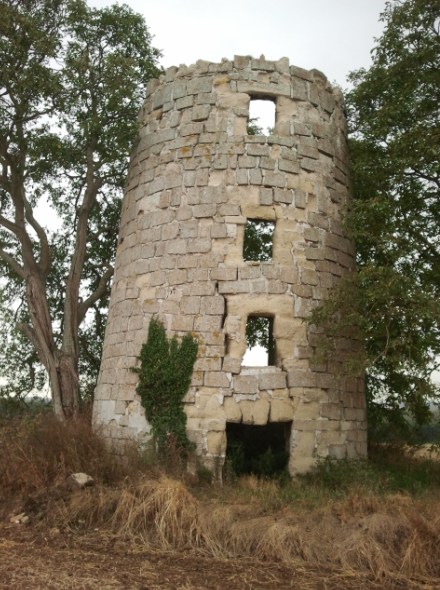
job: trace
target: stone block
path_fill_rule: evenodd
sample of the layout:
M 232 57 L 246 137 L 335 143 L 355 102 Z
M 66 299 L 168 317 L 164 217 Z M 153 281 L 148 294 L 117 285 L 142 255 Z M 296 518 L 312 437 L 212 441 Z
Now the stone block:
M 179 256 L 175 257 L 176 263 L 176 268 L 181 269 L 185 269 L 194 268 L 198 267 L 199 263 L 199 255 L 186 255 L 184 256 Z
M 249 394 L 258 393 L 258 376 L 250 376 L 252 375 L 246 376 L 238 375 L 233 378 L 233 384 L 232 382 L 233 389 L 235 393 Z
M 219 267 L 211 271 L 211 279 L 215 280 L 224 281 L 235 281 L 237 278 L 237 267 Z
M 292 190 L 290 190 L 276 188 L 274 189 L 274 193 L 273 200 L 277 203 L 281 203 L 290 204 L 294 201 L 293 200 L 294 195 Z
M 206 372 L 204 378 L 204 385 L 208 387 L 222 387 L 229 388 L 230 384 L 229 380 L 226 374 L 220 371 L 216 372 Z
M 269 420 L 270 402 L 266 399 L 258 399 L 254 401 L 242 401 L 238 403 L 242 414 L 242 421 L 244 424 L 255 425 L 263 425 L 267 424 Z
M 200 311 L 201 301 L 201 297 L 191 296 L 183 296 L 180 303 L 180 308 L 183 314 L 198 314 Z
M 291 284 L 296 284 L 298 281 L 298 270 L 295 268 L 282 268 L 280 271 L 280 278 L 283 282 Z
M 187 85 L 187 94 L 189 95 L 203 93 L 211 93 L 213 85 L 213 80 L 214 80 L 213 76 L 206 76 L 204 77 L 198 77 L 188 80 Z
M 208 184 L 209 178 L 209 172 L 208 168 L 199 168 L 196 173 L 196 185 L 199 186 L 205 186 Z
M 324 250 L 323 248 L 315 247 L 306 247 L 304 251 L 306 259 L 309 260 L 323 260 L 324 258 Z
M 150 274 L 150 285 L 152 286 L 156 286 L 161 285 L 165 283 L 167 278 L 166 273 L 163 271 L 157 271 Z
M 166 225 L 162 230 L 162 240 L 168 240 L 175 239 L 178 235 L 180 230 L 178 222 L 174 222 Z M 152 245 L 148 245 L 146 246 L 142 246 L 142 253 L 148 252 L 148 247 Z M 143 255 L 142 258 L 149 258 Z
M 220 330 L 222 322 L 222 317 L 216 316 L 199 316 L 195 318 L 194 328 L 196 332 L 216 332 Z
M 226 155 L 220 155 L 213 160 L 213 165 L 214 169 L 219 170 L 223 170 L 227 168 L 228 166 L 228 156 Z
M 249 181 L 251 185 L 261 185 L 263 180 L 263 176 L 261 171 L 258 169 L 251 169 L 249 172 Z
M 269 415 L 270 422 L 288 422 L 294 419 L 294 410 L 292 402 L 280 399 L 272 399 L 270 402 L 270 417 Z
M 290 147 L 290 148 L 294 146 L 294 139 L 291 137 L 285 137 L 278 135 L 272 135 L 267 138 L 267 140 L 268 144 L 273 145 L 277 145 L 281 146 Z
M 168 274 L 168 283 L 171 285 L 183 284 L 187 282 L 187 271 L 184 269 L 177 269 L 170 271 Z
M 260 189 L 260 196 L 259 194 L 260 201 L 260 205 L 272 205 L 273 201 L 273 189 L 271 188 L 264 188 Z
M 317 376 L 310 371 L 300 370 L 289 370 L 288 373 L 288 387 L 316 387 L 317 383 Z
M 194 327 L 194 316 L 190 315 L 180 315 L 178 316 L 173 316 L 171 323 L 171 329 L 176 332 L 192 332 Z
M 218 289 L 219 293 L 228 294 L 245 293 L 249 293 L 251 289 L 250 286 L 250 282 L 246 280 L 239 280 L 235 281 L 220 281 L 218 285 Z
M 276 160 L 272 158 L 268 157 L 261 157 L 260 160 L 260 164 L 259 164 L 262 169 L 269 170 L 275 170 L 276 164 Z
M 211 251 L 212 243 L 209 238 L 196 238 L 194 239 L 188 239 L 187 244 L 187 253 L 207 253 Z
M 210 281 L 196 281 L 191 284 L 190 291 L 190 295 L 199 295 L 204 296 L 209 295 L 213 295 L 215 291 L 215 285 Z
M 240 185 L 246 185 L 249 183 L 248 170 L 246 169 L 237 169 L 236 176 L 237 184 Z
M 201 121 L 203 121 L 207 119 L 210 113 L 211 108 L 208 104 L 204 104 L 202 105 L 198 105 L 193 107 L 192 112 L 192 120 L 196 122 Z
M 240 423 L 242 420 L 242 412 L 239 405 L 233 396 L 224 398 L 224 411 L 227 423 L 228 422 Z
M 299 174 L 300 170 L 300 166 L 298 162 L 296 161 L 286 160 L 281 158 L 278 162 L 278 167 L 280 171 L 285 172 L 292 174 Z
M 224 297 L 218 295 L 214 296 L 207 296 L 202 299 L 201 312 L 202 314 L 211 315 L 223 315 L 225 308 L 225 301 Z
M 313 159 L 305 157 L 301 157 L 299 161 L 300 167 L 304 170 L 308 172 L 316 172 L 318 167 L 318 163 Z
M 340 403 L 328 403 L 322 402 L 320 408 L 320 413 L 321 417 L 326 418 L 333 420 L 342 420 L 342 413 L 343 409 Z
M 300 272 L 301 283 L 305 285 L 309 285 L 316 286 L 318 285 L 318 275 L 315 271 L 306 269 L 302 269 Z
M 211 226 L 210 231 L 210 236 L 211 238 L 220 239 L 225 238 L 227 237 L 227 233 L 226 224 L 224 223 L 215 223 Z
M 259 58 L 261 59 L 252 59 L 251 64 L 251 68 L 254 70 L 275 71 L 275 63 L 270 61 L 265 60 L 264 58 Z
M 207 371 L 205 372 L 214 371 L 221 371 L 221 359 L 219 358 L 214 359 L 214 358 L 206 358 L 201 357 L 196 360 L 194 367 L 194 371 Z
M 238 157 L 238 164 L 239 168 L 253 168 L 256 166 L 257 160 L 256 158 L 251 156 L 244 155 Z
M 316 420 L 319 415 L 320 409 L 320 402 L 312 402 L 308 403 L 300 402 L 295 410 L 295 420 Z
M 223 371 L 233 373 L 231 374 L 236 374 L 240 373 L 241 369 L 241 359 L 234 358 L 226 356 L 223 361 L 223 365 L 222 367 Z
M 268 157 L 270 153 L 270 149 L 268 145 L 251 144 L 247 144 L 246 149 L 246 153 L 250 156 L 263 156 Z
M 212 455 L 219 456 L 224 455 L 226 451 L 226 433 L 223 429 L 223 431 L 211 431 L 207 433 L 207 449 L 208 453 Z
M 213 217 L 217 211 L 217 205 L 215 204 L 202 204 L 198 205 L 193 206 L 193 214 L 195 218 L 206 218 Z
M 263 172 L 263 184 L 268 187 L 273 187 L 284 188 L 286 185 L 286 180 L 285 175 L 280 173 L 274 172 L 268 170 Z
M 286 386 L 286 373 L 278 371 L 274 372 L 262 373 L 258 376 L 258 386 L 260 390 L 265 390 L 284 389 Z

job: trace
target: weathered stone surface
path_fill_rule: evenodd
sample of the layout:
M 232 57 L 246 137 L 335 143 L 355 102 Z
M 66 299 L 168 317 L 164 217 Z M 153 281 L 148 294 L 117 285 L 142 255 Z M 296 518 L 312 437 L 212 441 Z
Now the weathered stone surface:
M 244 424 L 255 425 L 263 425 L 268 423 L 269 414 L 270 408 L 270 404 L 268 400 L 264 399 L 259 399 L 255 400 L 242 401 L 238 404 L 242 413 L 242 421 Z
M 15 524 L 28 524 L 30 520 L 30 517 L 24 512 L 18 514 L 10 516 L 9 522 Z
M 83 488 L 92 486 L 96 483 L 92 477 L 85 473 L 78 472 L 70 475 L 67 479 L 66 482 L 69 487 L 73 489 L 83 489 Z
M 344 377 L 347 353 L 358 344 L 341 339 L 331 366 L 315 364 L 314 355 L 324 333 L 306 324 L 312 308 L 327 297 L 329 291 L 354 265 L 354 247 L 344 234 L 343 213 L 349 201 L 345 122 L 340 99 L 321 73 L 290 66 L 286 57 L 276 62 L 239 55 L 215 65 L 201 60 L 190 67 L 171 68 L 149 86 L 149 96 L 142 109 L 140 135 L 130 168 L 123 205 L 119 241 L 100 376 L 95 394 L 94 419 L 114 447 L 130 437 L 145 443 L 152 434 L 136 392 L 138 376 L 133 372 L 152 317 L 161 319 L 170 337 L 192 334 L 199 340 L 199 351 L 190 388 L 184 400 L 188 434 L 202 459 L 212 467 L 225 461 L 227 422 L 261 425 L 270 422 L 292 422 L 289 469 L 292 474 L 307 471 L 319 456 L 354 457 L 366 455 L 366 422 L 362 380 Z M 246 349 L 246 324 L 249 316 L 272 317 L 277 367 L 244 367 L 242 362 Z M 248 261 L 244 256 L 245 228 L 249 219 L 274 222 L 272 256 L 266 261 Z M 273 135 L 247 135 L 250 100 L 257 96 L 272 100 L 276 106 L 276 119 Z

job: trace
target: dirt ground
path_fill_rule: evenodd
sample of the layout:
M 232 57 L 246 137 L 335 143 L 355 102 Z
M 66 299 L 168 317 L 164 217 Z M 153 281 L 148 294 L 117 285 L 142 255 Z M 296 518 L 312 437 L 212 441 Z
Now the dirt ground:
M 434 586 L 404 579 L 386 580 L 377 580 L 350 572 L 318 570 L 301 566 L 290 568 L 278 563 L 263 562 L 251 559 L 216 559 L 188 552 L 158 552 L 145 550 L 142 546 L 123 542 L 95 531 L 80 535 L 56 530 L 40 531 L 30 525 L 3 523 L 0 527 L 0 588 L 23 590 L 97 589 L 178 590 L 283 590 L 287 589 L 308 590 L 392 590 L 434 590 Z

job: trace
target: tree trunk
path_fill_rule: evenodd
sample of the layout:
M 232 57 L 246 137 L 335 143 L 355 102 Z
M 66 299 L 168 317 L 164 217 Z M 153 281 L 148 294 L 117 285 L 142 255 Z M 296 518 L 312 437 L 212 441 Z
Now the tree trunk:
M 73 417 L 77 415 L 79 410 L 79 397 L 78 363 L 77 360 L 71 356 L 61 354 L 59 357 L 58 371 L 61 394 L 61 400 L 64 417 L 67 418 Z
M 27 299 L 31 321 L 31 325 L 19 326 L 30 339 L 36 348 L 38 356 L 48 373 L 52 399 L 55 415 L 62 419 L 68 418 L 77 415 L 79 408 L 78 355 L 71 352 L 67 354 L 57 348 L 54 338 L 45 291 L 44 284 L 39 276 L 31 273 L 27 278 Z

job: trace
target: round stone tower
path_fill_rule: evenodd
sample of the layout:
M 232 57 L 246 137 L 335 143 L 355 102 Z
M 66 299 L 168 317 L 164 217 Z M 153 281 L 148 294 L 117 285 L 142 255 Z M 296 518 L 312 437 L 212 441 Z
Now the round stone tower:
M 132 158 L 123 206 L 118 249 L 101 369 L 95 396 L 94 418 L 115 445 L 126 439 L 148 440 L 151 432 L 136 392 L 138 357 L 153 315 L 163 322 L 169 336 L 190 333 L 198 338 L 199 350 L 191 385 L 185 400 L 188 433 L 202 462 L 209 467 L 223 464 L 230 436 L 240 436 L 241 427 L 248 439 L 274 436 L 263 428 L 280 427 L 289 456 L 288 467 L 292 474 L 308 470 L 319 456 L 356 457 L 366 455 L 366 421 L 363 381 L 345 374 L 344 360 L 353 343 L 345 338 L 331 361 L 319 365 L 313 354 L 323 333 L 306 321 L 312 309 L 327 297 L 330 290 L 354 265 L 354 246 L 343 234 L 342 219 L 349 197 L 345 119 L 340 91 L 331 87 L 322 72 L 290 66 L 287 57 L 275 62 L 238 55 L 234 60 L 169 68 L 159 80 L 151 81 L 140 117 L 140 137 Z M 269 321 L 270 353 L 266 366 L 249 367 L 242 361 L 246 348 L 246 326 L 255 317 Z M 269 135 L 255 135 L 249 127 L 249 105 L 255 98 L 274 102 L 276 112 L 275 123 Z M 265 234 L 264 246 L 257 241 Z

